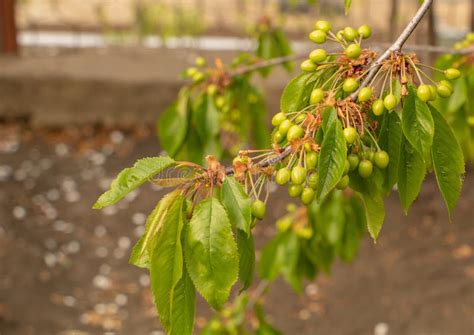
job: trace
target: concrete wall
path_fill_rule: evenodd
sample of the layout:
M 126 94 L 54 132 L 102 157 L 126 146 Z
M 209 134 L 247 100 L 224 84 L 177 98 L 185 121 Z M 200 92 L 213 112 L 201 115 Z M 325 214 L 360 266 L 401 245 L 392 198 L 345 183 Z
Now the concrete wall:
M 50 50 L 36 51 L 18 58 L 0 58 L 0 118 L 6 119 L 17 118 L 27 118 L 33 125 L 62 126 L 69 124 L 100 123 L 108 125 L 152 124 L 169 103 L 175 99 L 177 91 L 184 83 L 179 77 L 179 73 L 188 66 L 192 65 L 197 53 L 192 50 L 173 50 L 159 49 L 155 50 L 118 48 L 71 51 L 63 51 L 53 55 Z M 280 93 L 289 76 L 281 71 L 277 71 L 265 84 L 270 108 L 274 113 L 278 109 Z M 219 53 L 226 62 L 235 55 L 231 52 Z M 204 52 L 204 56 L 210 61 L 217 57 L 216 53 Z

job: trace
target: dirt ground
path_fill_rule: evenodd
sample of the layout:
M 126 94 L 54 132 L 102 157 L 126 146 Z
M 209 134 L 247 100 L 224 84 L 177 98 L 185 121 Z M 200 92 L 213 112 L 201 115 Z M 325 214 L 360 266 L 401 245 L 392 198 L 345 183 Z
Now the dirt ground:
M 88 128 L 56 132 L 50 131 L 27 131 L 16 125 L 2 125 L 0 131 L 0 335 L 55 334 L 139 334 L 162 335 L 148 288 L 149 278 L 145 272 L 126 263 L 130 248 L 142 231 L 145 217 L 163 192 L 146 185 L 133 193 L 117 206 L 98 212 L 91 209 L 93 202 L 119 170 L 140 157 L 159 154 L 160 150 L 150 129 L 142 128 L 125 131 Z M 285 284 L 277 282 L 266 303 L 274 323 L 287 334 L 357 335 L 361 334 L 432 335 L 474 335 L 474 176 L 471 170 L 467 175 L 462 198 L 450 225 L 433 177 L 429 179 L 418 201 L 406 218 L 394 196 L 387 201 L 387 219 L 379 241 L 375 246 L 367 237 L 354 264 L 336 264 L 330 276 L 321 276 L 315 283 L 308 283 L 304 294 L 297 296 Z M 275 196 L 271 203 L 272 209 L 268 218 L 257 230 L 260 242 L 264 241 L 272 230 L 272 221 L 281 214 L 286 198 Z M 202 322 L 207 310 L 200 300 L 198 311 L 198 325 Z

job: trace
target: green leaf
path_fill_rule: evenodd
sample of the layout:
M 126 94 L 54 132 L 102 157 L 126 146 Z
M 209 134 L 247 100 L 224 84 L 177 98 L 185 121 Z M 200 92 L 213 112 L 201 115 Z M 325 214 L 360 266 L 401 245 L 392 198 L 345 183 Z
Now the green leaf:
M 342 192 L 338 191 L 332 193 L 322 201 L 317 214 L 317 221 L 316 219 L 317 226 L 327 242 L 332 245 L 337 245 L 342 237 L 344 229 L 344 224 L 346 220 L 345 212 L 344 211 L 343 196 Z
M 367 226 L 363 204 L 358 196 L 351 196 L 346 202 L 344 209 L 347 219 L 345 223 L 344 231 L 339 250 L 339 255 L 343 261 L 348 262 L 352 261 L 355 257 L 359 246 L 362 234 L 365 230 L 366 224 Z
M 431 110 L 435 124 L 435 132 L 433 141 L 432 156 L 434 169 L 439 188 L 441 192 L 447 207 L 450 216 L 459 198 L 461 192 L 465 170 L 463 154 L 460 146 L 453 132 L 442 115 L 435 109 L 431 107 Z
M 347 148 L 341 124 L 339 120 L 332 123 L 324 137 L 321 148 L 318 167 L 320 176 L 317 192 L 317 198 L 322 199 L 337 185 L 344 173 L 344 170 L 347 153 Z
M 109 190 L 102 194 L 92 208 L 99 209 L 111 205 L 117 202 L 127 194 L 141 185 L 146 181 L 165 169 L 174 164 L 174 160 L 168 157 L 152 157 L 138 160 L 133 167 L 124 169 L 112 182 Z
M 261 278 L 271 281 L 275 280 L 280 272 L 284 262 L 284 248 L 280 246 L 285 244 L 288 240 L 290 236 L 289 232 L 284 232 L 279 234 L 274 238 L 267 243 L 262 250 L 260 261 L 260 266 L 259 270 Z
M 255 263 L 255 246 L 253 236 L 245 234 L 242 230 L 237 230 L 236 235 L 237 239 L 237 243 L 239 254 L 239 278 L 243 286 L 242 285 L 241 291 L 245 290 L 251 286 L 253 279 Z
M 386 169 L 383 171 L 384 177 L 384 181 L 383 188 L 385 193 L 390 193 L 394 185 L 397 184 L 400 159 L 401 144 L 403 135 L 400 118 L 395 111 L 386 114 L 379 137 L 379 144 L 381 148 L 387 152 L 390 158 L 390 162 Z
M 288 39 L 284 33 L 281 29 L 276 29 L 273 35 L 276 42 L 276 46 L 278 47 L 278 51 L 279 51 L 277 56 L 285 56 L 290 55 L 292 54 L 292 50 L 291 45 Z M 282 64 L 289 73 L 293 70 L 293 62 L 287 62 Z
M 465 79 L 464 78 L 460 78 L 460 79 L 455 80 L 453 84 L 453 93 L 449 99 L 448 98 L 447 108 L 447 112 L 449 113 L 453 113 L 455 112 L 463 106 L 467 101 L 468 95 L 468 91 Z
M 189 274 L 196 288 L 212 307 L 219 310 L 227 300 L 230 294 L 230 290 L 238 277 L 239 260 L 237 250 L 237 246 L 233 237 L 230 221 L 224 208 L 217 198 L 211 197 L 198 204 L 195 209 L 188 228 L 186 232 L 186 264 Z
M 198 97 L 196 105 L 193 112 L 193 122 L 196 126 L 196 129 L 205 155 L 213 155 L 220 158 L 222 154 L 222 150 L 220 142 L 220 134 L 219 113 L 214 103 L 214 99 L 206 94 L 203 94 Z
M 403 138 L 402 142 L 400 160 L 398 182 L 398 191 L 401 204 L 404 211 L 406 213 L 418 195 L 421 189 L 421 186 L 426 174 L 426 167 L 423 158 L 419 152 L 415 150 L 409 142 Z
M 360 194 L 364 207 L 368 230 L 374 241 L 377 239 L 383 225 L 385 216 L 385 210 L 383 197 L 381 187 L 382 181 L 382 177 L 379 173 L 375 172 L 373 176 L 368 179 L 364 179 L 359 176 L 357 172 L 350 174 L 350 183 L 351 187 Z
M 189 108 L 189 90 L 185 88 L 180 91 L 178 97 L 177 102 L 166 110 L 159 119 L 158 128 L 158 135 L 161 147 L 173 158 L 178 152 L 185 140 L 188 128 Z
M 253 86 L 250 90 L 250 94 L 254 94 L 257 98 L 256 102 L 250 105 L 247 113 L 249 117 L 248 120 L 249 125 L 250 135 L 255 143 L 257 149 L 262 149 L 270 147 L 270 133 L 266 124 L 267 109 L 261 93 L 257 91 Z
M 433 140 L 434 130 L 434 122 L 427 104 L 421 101 L 417 96 L 416 92 L 413 87 L 409 86 L 408 89 L 408 95 L 405 100 L 405 104 L 403 108 L 402 117 L 402 128 L 406 138 L 410 143 L 422 156 L 426 163 L 431 162 L 430 153 Z
M 251 209 L 251 200 L 239 182 L 233 177 L 225 177 L 221 191 L 221 201 L 227 212 L 230 221 L 232 225 L 250 235 L 250 227 L 252 222 Z
M 159 314 L 160 319 L 165 329 L 171 329 L 172 313 L 174 309 L 174 290 L 183 274 L 183 249 L 181 243 L 181 234 L 184 222 L 183 211 L 184 197 L 180 194 L 163 215 L 161 223 L 151 255 L 150 266 L 150 281 L 155 303 Z
M 167 214 L 172 205 L 182 193 L 180 190 L 175 190 L 162 198 L 146 221 L 146 230 L 143 236 L 141 237 L 132 250 L 131 256 L 129 262 L 134 265 L 143 268 L 148 268 L 150 259 L 149 255 L 153 252 L 153 248 L 157 236 L 167 217 Z
M 196 299 L 195 290 L 194 286 L 184 266 L 183 267 L 183 275 L 174 288 L 173 297 L 173 303 L 171 313 L 171 326 L 168 335 L 192 335 L 194 323 Z
M 345 11 L 345 15 L 348 15 L 349 13 L 350 8 L 352 4 L 352 0 L 344 0 Z
M 322 133 L 327 132 L 328 128 L 337 120 L 337 113 L 335 108 L 333 107 L 326 107 L 322 112 L 322 121 L 321 128 L 324 132 Z
M 302 288 L 301 278 L 299 278 L 297 271 L 298 259 L 300 250 L 297 236 L 290 231 L 287 231 L 279 234 L 273 239 L 263 248 L 260 263 L 260 275 L 262 279 L 266 279 L 270 281 L 274 281 L 280 273 L 288 283 L 292 285 L 293 289 L 299 292 Z
M 284 90 L 281 97 L 280 106 L 282 112 L 286 113 L 300 111 L 303 107 L 307 106 L 309 102 L 309 98 L 312 88 L 311 83 L 315 81 L 315 76 L 311 73 L 302 73 L 290 81 Z
M 256 53 L 257 56 L 263 59 L 271 59 L 272 57 L 272 52 L 274 47 L 273 44 L 273 39 L 269 32 L 263 32 L 258 38 L 258 44 L 257 48 Z M 259 73 L 264 77 L 268 76 L 268 75 L 271 71 L 271 67 L 264 67 L 260 69 L 259 68 Z

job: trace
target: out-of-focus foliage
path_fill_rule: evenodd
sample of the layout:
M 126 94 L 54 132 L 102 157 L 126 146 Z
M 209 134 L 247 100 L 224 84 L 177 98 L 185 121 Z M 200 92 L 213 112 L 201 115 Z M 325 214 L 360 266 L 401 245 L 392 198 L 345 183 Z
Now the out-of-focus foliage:
M 449 68 L 457 68 L 461 73 L 461 77 L 452 84 L 453 94 L 447 99 L 438 99 L 437 103 L 437 107 L 447 119 L 462 147 L 467 161 L 474 162 L 474 67 L 474 33 L 469 33 L 463 41 L 456 43 L 455 48 L 459 50 L 471 50 L 471 52 L 464 55 L 444 55 L 438 58 L 435 64 L 436 67 L 445 70 Z

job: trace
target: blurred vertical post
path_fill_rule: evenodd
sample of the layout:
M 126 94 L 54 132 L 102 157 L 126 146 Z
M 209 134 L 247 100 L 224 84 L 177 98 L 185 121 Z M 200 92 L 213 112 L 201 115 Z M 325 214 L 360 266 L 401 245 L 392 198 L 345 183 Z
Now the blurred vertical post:
M 15 0 L 0 0 L 0 53 L 16 54 L 18 50 L 17 37 L 15 15 Z
M 427 13 L 428 17 L 427 24 L 428 25 L 427 29 L 429 30 L 427 31 L 428 37 L 428 43 L 431 45 L 436 45 L 437 43 L 437 39 L 435 27 L 436 23 L 435 10 L 435 1 Z
M 397 0 L 391 0 L 390 19 L 390 41 L 393 41 L 397 35 L 398 34 L 397 29 L 398 24 L 399 8 L 399 1 Z
M 470 25 L 470 29 L 473 33 L 474 31 L 474 0 L 471 0 L 471 6 L 470 4 L 471 10 Z

